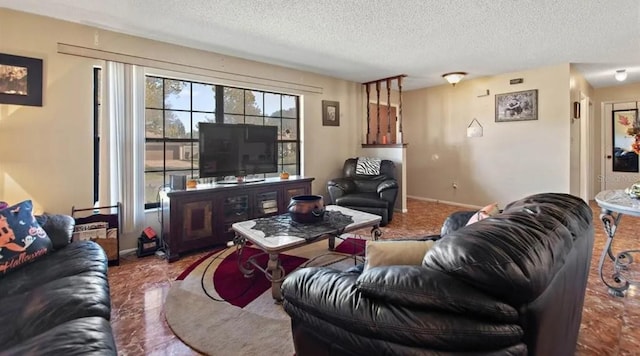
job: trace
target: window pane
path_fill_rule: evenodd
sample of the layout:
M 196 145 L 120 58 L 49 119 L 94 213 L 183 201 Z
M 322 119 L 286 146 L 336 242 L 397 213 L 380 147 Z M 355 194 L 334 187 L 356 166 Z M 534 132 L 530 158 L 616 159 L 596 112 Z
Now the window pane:
M 161 139 L 164 142 L 145 142 L 145 203 L 149 206 L 157 205 L 158 188 L 169 183 L 169 175 L 182 174 L 192 177 L 198 175 L 198 128 L 199 124 L 207 122 L 216 122 L 216 110 L 224 110 L 222 122 L 236 124 L 246 123 L 248 124 L 274 126 L 278 128 L 278 140 L 291 141 L 278 143 L 279 171 L 286 170 L 291 174 L 299 174 L 298 140 L 299 96 L 265 92 L 246 88 L 230 88 L 203 83 L 164 78 L 146 77 L 145 104 L 145 139 Z M 216 90 L 222 90 L 224 108 L 218 108 L 216 104 Z M 271 177 L 278 177 L 278 171 L 265 175 Z
M 199 123 L 211 123 L 215 122 L 215 117 L 213 113 L 208 114 L 202 113 L 193 113 L 192 116 L 193 123 L 192 125 L 193 139 L 198 139 L 198 133 L 199 131 L 198 127 Z
M 156 170 L 163 170 L 163 164 L 164 155 L 163 150 L 164 144 L 161 142 L 145 142 L 145 171 Z
M 173 175 L 182 175 L 187 177 L 187 179 L 193 178 L 197 178 L 197 171 L 195 172 L 195 176 L 192 170 L 176 170 L 174 171 L 167 171 L 166 174 L 167 178 L 167 182 L 170 182 L 170 176 Z
M 244 116 L 242 115 L 231 115 L 225 114 L 224 117 L 224 123 L 240 124 L 244 123 Z
M 165 111 L 165 138 L 191 138 L 191 133 L 190 112 L 171 111 Z
M 282 111 L 283 109 L 282 115 L 283 117 L 292 118 L 296 118 L 298 117 L 297 112 L 296 102 L 296 98 L 295 96 L 283 95 L 282 98 Z
M 279 117 L 281 116 L 280 112 L 281 108 L 280 99 L 281 101 L 281 94 L 265 93 L 265 109 L 264 111 L 266 116 Z
M 162 87 L 163 80 L 160 78 L 146 77 L 145 90 L 145 106 L 148 108 L 153 108 L 162 109 L 163 105 L 163 85 Z
M 263 125 L 264 121 L 263 117 L 248 116 L 246 117 L 245 118 L 245 122 L 246 124 Z
M 274 126 L 278 127 L 278 132 L 277 136 L 278 140 L 281 140 L 282 139 L 281 134 L 281 129 L 280 125 L 281 123 L 281 119 L 277 119 L 265 117 L 265 125 L 268 126 Z
M 164 94 L 165 101 L 164 99 L 166 109 L 183 110 L 190 110 L 191 106 L 190 103 L 191 83 L 186 81 L 170 80 L 165 80 Z
M 228 88 L 224 87 L 224 113 L 237 114 L 242 114 L 244 111 L 244 90 L 235 88 Z
M 245 90 L 245 115 L 263 115 L 263 92 Z
M 285 140 L 297 140 L 298 138 L 298 124 L 296 119 L 282 119 L 282 139 Z
M 164 184 L 164 174 L 161 172 L 155 172 L 153 173 L 145 173 L 144 177 L 145 179 L 145 204 L 153 203 L 157 203 L 159 201 L 158 194 L 159 190 Z
M 282 166 L 282 170 L 287 172 L 292 175 L 298 175 L 300 174 L 297 165 L 291 164 L 293 165 L 284 165 Z
M 279 143 L 279 156 L 283 164 L 293 164 L 297 163 L 297 143 Z
M 191 169 L 192 165 L 192 159 L 194 150 L 192 146 L 192 142 L 166 142 L 165 158 L 166 170 L 185 169 Z
M 215 86 L 213 85 L 197 83 L 193 83 L 192 98 L 193 96 L 193 108 L 192 110 L 196 111 L 215 112 L 216 107 L 215 94 Z
M 152 109 L 145 109 L 145 138 L 163 138 L 163 127 L 162 110 Z

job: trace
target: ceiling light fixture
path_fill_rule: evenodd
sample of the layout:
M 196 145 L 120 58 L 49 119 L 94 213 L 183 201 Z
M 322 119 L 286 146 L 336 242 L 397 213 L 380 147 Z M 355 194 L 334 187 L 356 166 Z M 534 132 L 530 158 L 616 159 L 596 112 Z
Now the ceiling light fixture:
M 627 77 L 627 73 L 625 69 L 620 69 L 622 70 L 617 70 L 614 75 L 615 79 L 620 82 L 625 80 Z
M 448 82 L 454 86 L 468 73 L 465 72 L 450 72 L 452 73 L 447 73 L 442 75 L 443 78 Z

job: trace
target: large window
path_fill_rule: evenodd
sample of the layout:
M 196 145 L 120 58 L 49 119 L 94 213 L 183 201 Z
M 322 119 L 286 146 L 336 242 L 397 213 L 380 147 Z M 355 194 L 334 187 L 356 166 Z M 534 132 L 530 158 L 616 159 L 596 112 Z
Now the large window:
M 275 126 L 279 128 L 278 142 L 279 150 L 279 170 L 299 175 L 299 97 L 276 93 L 223 86 L 151 76 L 146 76 L 145 108 L 145 208 L 158 207 L 158 190 L 168 183 L 171 175 L 198 176 L 198 123 L 205 122 L 244 123 L 250 124 Z M 266 176 L 277 176 L 278 172 Z

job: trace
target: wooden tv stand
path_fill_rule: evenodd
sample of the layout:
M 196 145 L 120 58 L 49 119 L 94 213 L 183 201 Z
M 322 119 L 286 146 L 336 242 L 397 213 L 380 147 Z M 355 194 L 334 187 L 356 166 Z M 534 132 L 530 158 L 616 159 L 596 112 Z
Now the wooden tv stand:
M 167 194 L 168 198 L 162 200 L 162 233 L 169 262 L 177 261 L 181 253 L 217 245 L 224 245 L 233 239 L 234 235 L 231 225 L 236 222 L 285 213 L 292 196 L 311 194 L 311 183 L 314 178 L 292 176 L 288 179 L 268 178 L 260 182 L 232 184 L 213 184 L 185 190 L 172 191 Z

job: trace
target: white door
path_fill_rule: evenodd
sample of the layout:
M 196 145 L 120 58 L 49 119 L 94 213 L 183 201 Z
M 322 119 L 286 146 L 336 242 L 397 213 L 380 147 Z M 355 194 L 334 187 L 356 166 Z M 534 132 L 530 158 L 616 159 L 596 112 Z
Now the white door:
M 628 129 L 639 126 L 638 115 L 638 108 L 639 102 L 621 102 L 619 103 L 606 103 L 603 108 L 602 117 L 604 124 L 604 173 L 602 183 L 602 189 L 606 190 L 611 189 L 625 189 L 640 180 L 638 155 L 632 150 L 632 145 L 635 141 L 635 137 L 628 132 Z

